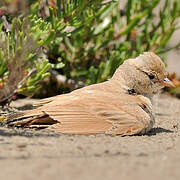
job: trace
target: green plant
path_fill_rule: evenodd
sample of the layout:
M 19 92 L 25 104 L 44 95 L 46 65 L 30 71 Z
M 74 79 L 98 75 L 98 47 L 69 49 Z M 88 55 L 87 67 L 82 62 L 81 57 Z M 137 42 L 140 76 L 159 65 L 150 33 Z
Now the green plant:
M 60 80 L 55 76 L 60 75 L 64 77 L 63 81 L 59 83 L 61 88 L 62 92 L 89 84 L 101 82 L 106 80 L 111 77 L 115 70 L 125 59 L 136 56 L 145 51 L 153 51 L 162 57 L 167 51 L 180 46 L 178 43 L 175 47 L 166 48 L 168 42 L 176 29 L 178 29 L 177 21 L 180 13 L 180 4 L 179 0 L 166 0 L 164 5 L 156 14 L 153 10 L 157 7 L 161 0 L 141 0 L 127 0 L 123 7 L 120 1 L 116 1 L 90 0 L 86 1 L 82 0 L 46 0 L 40 1 L 36 0 L 34 1 L 29 1 L 30 10 L 21 10 L 22 14 L 14 8 L 13 13 L 8 11 L 5 2 L 0 10 L 0 16 L 4 15 L 0 22 L 0 36 L 2 44 L 0 51 L 0 65 L 1 86 L 6 87 L 13 86 L 14 90 L 9 94 L 20 93 L 26 95 L 36 94 L 37 95 L 41 94 L 42 88 L 38 88 L 44 78 L 54 74 L 55 82 Z M 13 61 L 16 64 L 24 64 L 20 74 L 27 74 L 26 78 L 22 75 L 17 82 L 11 83 L 5 80 L 10 78 L 11 72 L 10 65 Z M 48 87 L 52 85 L 52 77 L 49 82 Z M 6 99 L 10 96 L 5 95 Z

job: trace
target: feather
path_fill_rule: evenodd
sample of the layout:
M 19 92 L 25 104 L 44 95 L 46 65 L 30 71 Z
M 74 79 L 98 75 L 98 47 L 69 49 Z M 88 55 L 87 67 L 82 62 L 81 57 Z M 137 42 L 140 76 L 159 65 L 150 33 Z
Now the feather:
M 130 135 L 138 132 L 139 133 L 145 129 L 149 127 L 150 117 L 142 108 L 146 103 L 142 101 L 142 99 L 137 96 L 131 96 L 127 94 L 116 94 L 119 96 L 112 96 L 112 93 L 108 92 L 104 92 L 93 90 L 93 94 L 88 94 L 90 93 L 86 90 L 79 93 L 71 93 L 67 95 L 61 95 L 56 97 L 56 99 L 36 109 L 26 111 L 20 116 L 14 117 L 17 119 L 25 119 L 24 121 L 11 123 L 11 125 L 22 126 L 26 127 L 37 124 L 37 125 L 42 124 L 42 125 L 46 124 L 53 125 L 48 128 L 52 130 L 56 129 L 57 132 L 75 134 L 95 134 L 102 133 L 124 135 Z M 131 97 L 128 103 L 126 102 L 128 97 Z M 96 96 L 93 96 L 95 92 Z M 136 114 L 133 113 L 136 112 Z

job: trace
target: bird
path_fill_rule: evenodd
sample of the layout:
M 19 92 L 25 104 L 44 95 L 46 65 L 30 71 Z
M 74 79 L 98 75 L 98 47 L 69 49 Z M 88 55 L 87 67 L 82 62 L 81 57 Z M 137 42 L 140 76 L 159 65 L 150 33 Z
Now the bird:
M 34 104 L 35 109 L 22 111 L 8 116 L 7 119 L 9 126 L 24 127 L 31 127 L 41 125 L 47 126 L 47 129 L 57 133 L 79 135 L 87 135 L 106 134 L 123 136 L 130 135 L 144 134 L 148 132 L 152 129 L 155 122 L 155 117 L 153 112 L 152 99 L 153 95 L 159 92 L 159 90 L 166 86 L 170 87 L 174 85 L 167 77 L 167 72 L 163 61 L 154 52 L 145 52 L 135 58 L 131 58 L 124 61 L 116 70 L 112 77 L 108 80 L 104 82 L 87 86 L 73 91 L 69 93 L 43 99 Z

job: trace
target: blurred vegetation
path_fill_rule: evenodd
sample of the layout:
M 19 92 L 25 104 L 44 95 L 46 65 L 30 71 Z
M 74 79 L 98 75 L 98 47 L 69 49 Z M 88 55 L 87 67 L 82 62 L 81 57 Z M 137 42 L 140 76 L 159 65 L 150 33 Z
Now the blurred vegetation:
M 145 51 L 153 51 L 162 57 L 169 50 L 180 47 L 180 43 L 173 47 L 166 47 L 173 34 L 178 28 L 177 20 L 180 16 L 180 0 L 129 0 L 124 1 L 106 0 L 85 0 L 29 0 L 24 1 L 16 0 L 2 0 L 0 3 L 0 41 L 0 103 L 2 104 L 12 99 L 14 95 L 21 94 L 28 96 L 45 97 L 70 91 L 76 88 L 95 83 L 104 81 L 111 77 L 115 70 L 125 59 L 136 56 Z M 158 7 L 161 1 L 165 2 L 162 8 Z

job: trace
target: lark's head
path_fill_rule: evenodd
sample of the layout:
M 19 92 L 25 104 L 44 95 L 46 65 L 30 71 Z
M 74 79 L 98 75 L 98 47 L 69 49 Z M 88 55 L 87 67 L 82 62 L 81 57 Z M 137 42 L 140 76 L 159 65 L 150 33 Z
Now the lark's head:
M 129 59 L 124 62 L 116 71 L 112 79 L 117 79 L 119 78 L 124 80 L 124 84 L 127 88 L 132 89 L 138 94 L 141 94 L 146 96 L 150 96 L 157 93 L 159 90 L 165 86 L 173 86 L 173 84 L 167 77 L 167 72 L 164 64 L 160 58 L 152 52 L 146 52 L 133 59 Z

